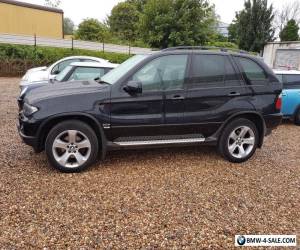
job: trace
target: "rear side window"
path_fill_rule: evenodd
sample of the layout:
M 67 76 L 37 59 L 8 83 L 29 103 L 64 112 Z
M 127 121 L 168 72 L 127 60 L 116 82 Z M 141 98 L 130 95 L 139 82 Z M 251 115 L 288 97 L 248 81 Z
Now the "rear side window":
M 75 62 L 79 62 L 79 59 L 71 59 L 63 61 L 58 64 L 52 69 L 51 74 L 59 74 L 61 72 L 68 66 L 72 63 Z
M 251 59 L 240 57 L 236 57 L 236 58 L 239 62 L 242 68 L 243 73 L 251 84 L 257 81 L 263 81 L 267 80 L 267 76 L 263 68 Z
M 300 83 L 300 74 L 298 75 L 285 75 L 286 83 L 293 84 L 295 84 Z
M 288 75 L 284 75 L 284 87 L 287 88 L 300 88 L 300 74 L 298 75 L 286 74 Z
M 217 55 L 206 55 L 201 54 L 197 55 L 194 55 L 192 65 L 190 83 L 190 88 L 195 88 L 218 87 L 224 87 L 226 83 L 226 85 L 240 85 L 239 78 L 236 73 L 230 61 L 227 56 Z
M 105 73 L 105 69 L 103 68 L 84 67 L 83 67 L 76 67 L 76 68 L 68 80 L 70 81 L 75 80 L 91 80 L 102 77 Z

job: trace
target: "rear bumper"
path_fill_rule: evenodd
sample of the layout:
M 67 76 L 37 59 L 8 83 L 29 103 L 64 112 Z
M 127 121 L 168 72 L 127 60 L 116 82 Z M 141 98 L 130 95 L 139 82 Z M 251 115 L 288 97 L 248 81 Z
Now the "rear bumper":
M 283 115 L 282 113 L 274 113 L 276 114 L 265 115 L 264 117 L 266 128 L 265 134 L 266 136 L 270 134 L 271 134 L 272 130 L 277 128 L 282 123 Z

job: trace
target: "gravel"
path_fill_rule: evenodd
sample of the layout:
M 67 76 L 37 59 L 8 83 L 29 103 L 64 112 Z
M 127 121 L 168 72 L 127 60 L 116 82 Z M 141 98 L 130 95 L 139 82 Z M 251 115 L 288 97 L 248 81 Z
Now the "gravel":
M 33 248 L 56 249 L 174 249 L 222 249 L 234 247 L 234 235 L 239 234 L 295 234 L 300 235 L 300 128 L 287 121 L 265 140 L 264 147 L 255 154 L 254 158 L 241 165 L 232 164 L 223 160 L 213 147 L 200 147 L 110 152 L 105 162 L 100 162 L 86 172 L 79 174 L 62 174 L 50 167 L 44 153 L 35 155 L 31 148 L 22 143 L 16 130 L 18 84 L 19 78 L 0 78 L 0 155 L 0 249 L 24 249 Z

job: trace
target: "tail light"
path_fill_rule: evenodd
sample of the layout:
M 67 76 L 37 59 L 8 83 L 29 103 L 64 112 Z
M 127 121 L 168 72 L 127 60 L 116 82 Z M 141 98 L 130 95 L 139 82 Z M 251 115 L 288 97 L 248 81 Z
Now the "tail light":
M 282 95 L 280 95 L 277 99 L 275 104 L 276 110 L 279 110 L 280 111 L 282 107 Z

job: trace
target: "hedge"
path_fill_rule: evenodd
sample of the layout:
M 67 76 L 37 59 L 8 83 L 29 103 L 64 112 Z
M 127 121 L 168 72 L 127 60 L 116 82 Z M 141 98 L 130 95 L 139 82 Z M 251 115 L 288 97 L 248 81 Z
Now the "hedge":
M 65 57 L 72 56 L 81 55 L 99 57 L 108 60 L 113 63 L 121 63 L 131 56 L 127 54 L 114 53 L 76 49 L 72 50 L 70 49 L 47 47 L 37 47 L 22 45 L 0 44 L 0 76 L 19 76 L 25 73 L 29 68 L 41 66 L 49 65 Z

